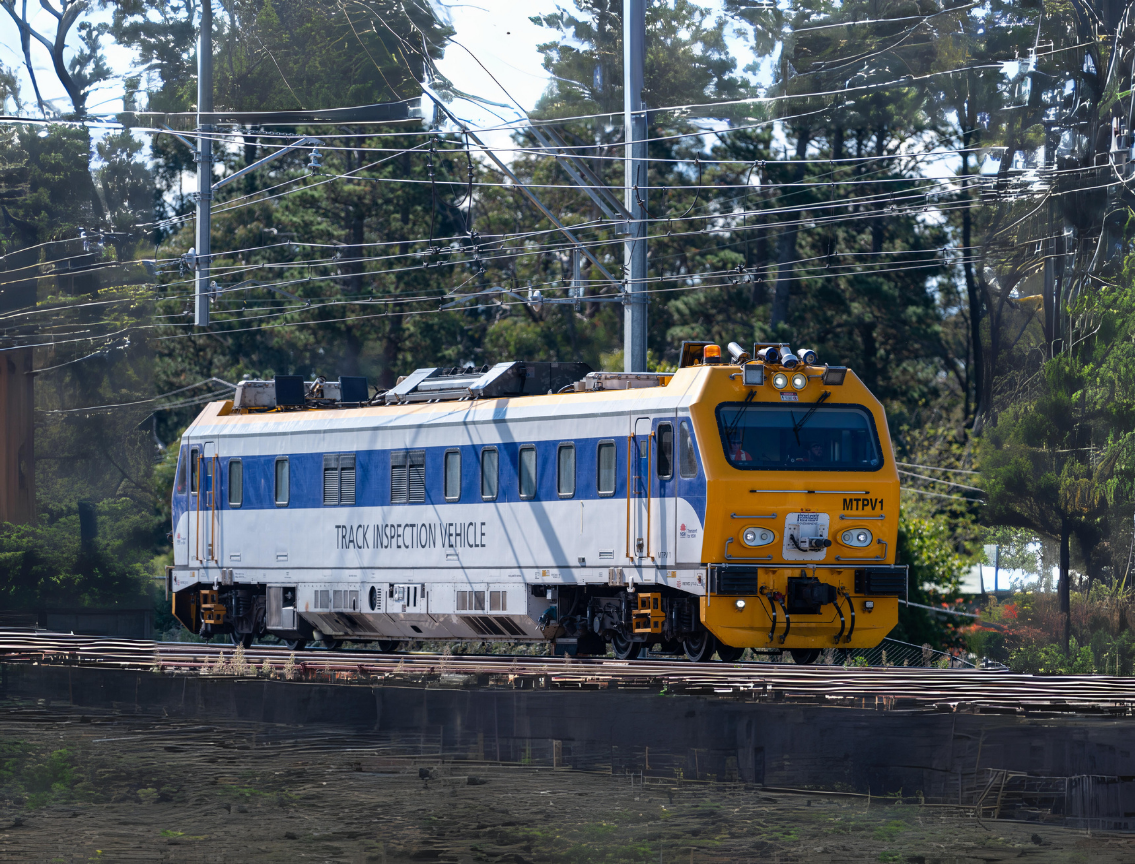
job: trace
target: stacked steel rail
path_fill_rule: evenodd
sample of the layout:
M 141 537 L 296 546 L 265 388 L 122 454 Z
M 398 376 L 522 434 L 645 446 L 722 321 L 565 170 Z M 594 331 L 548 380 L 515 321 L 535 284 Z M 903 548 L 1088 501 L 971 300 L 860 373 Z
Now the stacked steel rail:
M 507 655 L 384 654 L 365 650 L 290 652 L 285 648 L 257 645 L 243 651 L 243 669 L 233 668 L 235 650 L 231 645 L 140 641 L 52 633 L 0 630 L 0 658 L 5 662 L 31 662 L 150 670 L 169 674 L 289 676 L 349 683 L 568 688 L 640 688 L 758 700 L 804 701 L 875 708 L 921 708 L 1022 712 L 1048 711 L 1129 714 L 1135 707 L 1135 678 L 1086 675 L 1039 676 L 998 671 L 904 667 L 801 666 L 767 663 L 694 663 L 650 657 L 629 662 L 611 659 Z

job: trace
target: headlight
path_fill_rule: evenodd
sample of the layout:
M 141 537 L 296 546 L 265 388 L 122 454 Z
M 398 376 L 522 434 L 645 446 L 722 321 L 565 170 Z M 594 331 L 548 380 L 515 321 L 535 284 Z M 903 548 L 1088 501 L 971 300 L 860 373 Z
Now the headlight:
M 807 386 L 808 380 L 807 376 L 803 373 L 797 373 L 792 376 L 791 382 L 794 389 L 801 390 Z
M 743 599 L 739 599 L 735 601 L 735 606 L 739 611 L 744 609 L 746 606 L 746 601 Z
M 767 529 L 756 527 L 745 528 L 742 534 L 742 542 L 749 547 L 759 547 L 773 542 L 775 538 L 773 532 Z
M 788 376 L 783 373 L 776 373 L 772 379 L 773 386 L 780 391 L 788 387 L 789 381 Z
M 844 544 L 853 547 L 866 547 L 872 544 L 873 536 L 869 529 L 861 528 L 856 528 L 843 531 L 841 539 Z

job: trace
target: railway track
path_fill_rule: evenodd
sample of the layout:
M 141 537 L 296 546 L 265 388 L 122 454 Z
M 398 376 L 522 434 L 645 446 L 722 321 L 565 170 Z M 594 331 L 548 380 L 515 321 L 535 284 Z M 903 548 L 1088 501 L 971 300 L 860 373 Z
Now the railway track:
M 606 658 L 581 658 L 505 655 L 384 654 L 362 650 L 289 652 L 288 648 L 256 645 L 244 651 L 244 669 L 234 669 L 234 648 L 228 645 L 127 640 L 35 631 L 0 630 L 0 659 L 9 663 L 34 663 L 148 670 L 170 674 L 265 676 L 350 683 L 399 683 L 447 686 L 495 686 L 593 689 L 636 688 L 757 700 L 803 701 L 885 709 L 923 709 L 1010 712 L 1064 712 L 1129 714 L 1135 711 L 1135 678 L 1100 676 L 1038 676 L 988 670 L 897 667 L 800 666 L 757 662 L 733 663 L 699 663 L 651 658 L 623 661 Z

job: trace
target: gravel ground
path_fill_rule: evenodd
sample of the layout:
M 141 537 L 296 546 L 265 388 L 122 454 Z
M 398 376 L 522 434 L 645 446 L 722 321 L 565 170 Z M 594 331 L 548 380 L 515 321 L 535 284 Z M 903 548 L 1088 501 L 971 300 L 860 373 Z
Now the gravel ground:
M 442 760 L 417 751 L 413 743 L 328 729 L 240 725 L 204 726 L 151 718 L 73 713 L 30 705 L 0 709 L 0 862 L 343 862 L 347 864 L 413 862 L 662 862 L 909 862 L 917 864 L 1026 860 L 1034 862 L 1135 862 L 1135 835 L 1090 833 L 1035 823 L 978 821 L 961 811 L 845 796 L 776 792 L 737 785 L 682 782 L 493 763 Z

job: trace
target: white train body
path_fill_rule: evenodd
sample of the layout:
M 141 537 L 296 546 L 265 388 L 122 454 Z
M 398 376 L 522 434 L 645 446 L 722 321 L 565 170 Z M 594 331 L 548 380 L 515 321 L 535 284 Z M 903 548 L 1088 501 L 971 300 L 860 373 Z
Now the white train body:
M 231 403 L 211 403 L 184 433 L 173 501 L 175 562 L 169 579 L 175 596 L 194 597 L 199 589 L 251 588 L 249 604 L 264 603 L 263 612 L 226 606 L 229 625 L 238 614 L 263 614 L 255 630 L 300 637 L 393 641 L 435 639 L 525 641 L 546 638 L 538 620 L 555 602 L 559 586 L 662 586 L 691 595 L 705 594 L 707 572 L 701 561 L 706 482 L 689 413 L 690 387 L 667 386 L 470 401 L 445 401 L 322 410 L 232 412 Z M 646 469 L 661 428 L 674 448 L 685 447 L 685 477 L 675 464 L 668 479 Z M 199 627 L 198 609 L 178 615 Z

